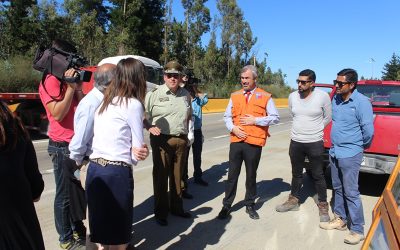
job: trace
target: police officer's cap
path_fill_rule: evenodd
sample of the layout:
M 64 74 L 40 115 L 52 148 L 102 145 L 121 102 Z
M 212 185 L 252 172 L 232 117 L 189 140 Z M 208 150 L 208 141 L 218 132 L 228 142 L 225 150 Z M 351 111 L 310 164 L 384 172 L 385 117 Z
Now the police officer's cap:
M 176 61 L 171 61 L 167 63 L 164 68 L 164 73 L 176 73 L 181 74 L 183 70 L 183 67 Z

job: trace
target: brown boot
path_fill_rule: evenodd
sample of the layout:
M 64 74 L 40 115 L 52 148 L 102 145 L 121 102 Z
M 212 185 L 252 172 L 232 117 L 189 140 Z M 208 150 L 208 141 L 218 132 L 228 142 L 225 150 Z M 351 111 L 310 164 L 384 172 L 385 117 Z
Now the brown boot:
M 330 220 L 328 209 L 329 209 L 329 204 L 326 202 L 319 202 L 317 205 L 319 209 L 319 212 L 320 222 L 329 222 Z
M 287 201 L 280 205 L 276 206 L 276 211 L 279 212 L 296 211 L 300 210 L 299 209 L 299 199 L 295 197 L 290 194 L 289 193 L 289 197 Z

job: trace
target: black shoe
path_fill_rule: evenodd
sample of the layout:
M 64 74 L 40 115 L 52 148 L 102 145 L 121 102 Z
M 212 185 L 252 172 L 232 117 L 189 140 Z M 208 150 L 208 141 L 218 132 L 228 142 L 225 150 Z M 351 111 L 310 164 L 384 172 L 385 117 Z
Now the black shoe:
M 177 212 L 171 211 L 171 213 L 172 215 L 184 218 L 190 218 L 192 217 L 190 213 L 188 212 L 180 211 L 182 212 Z
M 223 206 L 223 207 L 219 213 L 217 218 L 220 219 L 225 219 L 229 216 L 230 212 L 230 209 L 232 208 L 225 206 Z
M 202 186 L 208 186 L 208 183 L 201 178 L 197 179 L 195 179 L 194 182 L 195 183 Z
M 246 206 L 246 213 L 248 213 L 250 218 L 253 219 L 259 219 L 259 216 L 257 212 L 255 211 L 254 206 Z
M 155 217 L 156 222 L 161 226 L 167 226 L 168 225 L 168 221 L 165 219 L 163 219 Z
M 193 195 L 192 195 L 186 191 L 183 191 L 182 194 L 182 198 L 189 199 L 193 199 Z

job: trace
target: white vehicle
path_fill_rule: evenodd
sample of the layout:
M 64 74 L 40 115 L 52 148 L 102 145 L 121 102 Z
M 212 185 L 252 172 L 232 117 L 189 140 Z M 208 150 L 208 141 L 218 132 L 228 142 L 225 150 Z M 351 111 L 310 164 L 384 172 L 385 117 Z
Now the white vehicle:
M 120 60 L 128 58 L 134 58 L 141 61 L 145 66 L 146 70 L 146 77 L 147 91 L 151 91 L 159 85 L 163 84 L 162 73 L 163 75 L 163 69 L 159 63 L 154 60 L 145 57 L 134 55 L 124 55 L 120 56 L 115 56 L 106 58 L 102 60 L 98 63 L 98 66 L 102 66 L 100 65 L 107 63 L 117 64 Z

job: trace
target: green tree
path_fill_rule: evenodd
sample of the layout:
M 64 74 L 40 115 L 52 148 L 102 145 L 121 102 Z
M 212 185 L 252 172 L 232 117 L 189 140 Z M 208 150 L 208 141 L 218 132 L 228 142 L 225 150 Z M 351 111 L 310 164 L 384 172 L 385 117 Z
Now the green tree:
M 185 42 L 185 27 L 183 23 L 178 21 L 174 18 L 173 20 L 168 27 L 167 37 L 166 35 L 167 40 L 165 44 L 166 45 L 166 49 L 163 56 L 165 56 L 166 61 L 175 60 L 177 60 L 180 64 L 185 65 L 187 65 L 187 56 L 188 52 L 186 51 Z
M 109 20 L 109 7 L 104 6 L 103 0 L 64 0 L 64 7 L 67 12 L 69 17 L 72 18 L 75 22 L 79 22 L 82 15 L 86 14 L 89 15 L 96 15 L 93 21 L 97 23 L 96 27 L 97 26 L 101 26 L 105 31 Z
M 34 18 L 32 14 L 32 8 L 38 3 L 34 0 L 22 0 L 4 1 L 4 0 L 0 2 L 1 20 L 1 41 L 0 55 L 7 57 L 14 54 L 24 54 L 30 49 L 35 40 L 37 33 L 37 27 L 34 23 Z
M 248 55 L 256 41 L 256 38 L 253 38 L 251 28 L 247 21 L 244 20 L 243 12 L 238 6 L 235 0 L 217 0 L 217 7 L 221 15 L 221 28 L 222 50 L 226 60 L 227 74 L 228 79 L 233 80 L 237 78 L 240 68 L 247 60 Z
M 206 84 L 209 83 L 214 83 L 220 79 L 224 79 L 224 71 L 223 71 L 224 59 L 222 56 L 221 51 L 217 46 L 217 42 L 215 29 L 211 32 L 211 36 L 207 47 L 206 48 L 205 54 L 201 61 L 200 68 L 199 66 L 200 71 L 199 73 L 201 77 L 202 77 Z
M 210 27 L 209 24 L 211 20 L 210 14 L 210 10 L 204 5 L 207 0 L 182 0 L 182 5 L 185 11 L 185 19 L 184 24 L 186 28 L 185 37 L 186 35 L 186 50 L 188 53 L 188 67 L 194 67 L 196 61 L 196 57 L 199 56 L 196 52 L 202 49 L 201 43 L 201 39 L 202 35 L 209 31 Z
M 38 29 L 38 33 L 36 36 L 36 41 L 35 43 L 40 45 L 49 46 L 53 40 L 58 38 L 70 41 L 72 41 L 72 20 L 66 17 L 59 14 L 58 11 L 60 7 L 56 1 L 42 1 L 33 11 L 35 14 L 35 23 L 37 23 L 39 27 Z
M 385 64 L 382 73 L 382 80 L 399 80 L 400 68 L 400 60 L 399 56 L 394 53 L 393 54 L 389 62 Z
M 162 39 L 162 34 L 165 0 L 148 0 L 144 1 L 138 0 L 110 0 L 113 5 L 111 9 L 110 16 L 110 35 L 113 37 L 111 41 L 116 42 L 118 47 L 118 54 L 139 54 L 151 58 L 155 60 L 159 60 L 162 53 L 162 46 L 160 46 Z
M 64 5 L 67 14 L 65 18 L 71 22 L 71 40 L 76 44 L 78 49 L 88 59 L 89 65 L 97 64 L 102 58 L 106 56 L 106 50 L 103 49 L 106 45 L 106 36 L 104 27 L 105 27 L 107 20 L 107 12 L 106 8 L 102 6 L 102 1 L 100 0 L 91 1 L 75 0 L 65 0 Z

